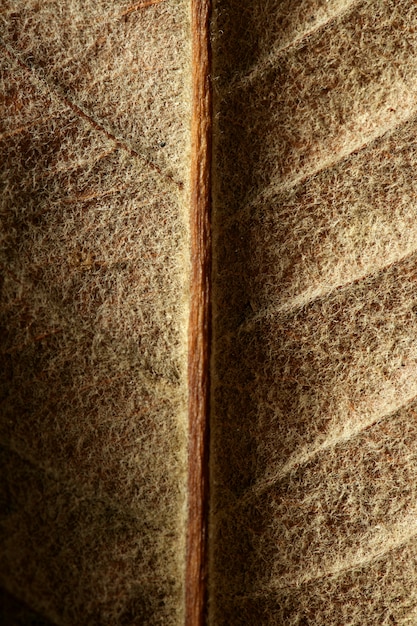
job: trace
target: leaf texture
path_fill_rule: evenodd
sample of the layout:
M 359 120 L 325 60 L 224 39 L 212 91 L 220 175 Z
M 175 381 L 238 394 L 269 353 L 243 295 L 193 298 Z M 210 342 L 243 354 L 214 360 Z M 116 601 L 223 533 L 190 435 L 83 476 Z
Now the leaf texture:
M 294 626 L 409 624 L 416 610 L 417 546 L 415 535 L 415 499 L 417 436 L 415 431 L 417 351 L 416 286 L 416 131 L 417 11 L 412 0 L 369 2 L 327 2 L 303 0 L 292 2 L 240 2 L 216 0 L 214 20 L 215 139 L 214 156 L 214 285 L 211 450 L 211 624 L 222 625 L 252 624 Z
M 189 3 L 173 0 L 139 3 L 78 0 L 69 3 L 4 1 L 0 9 L 1 205 L 2 335 L 1 452 L 4 480 L 2 484 L 1 585 L 55 624 L 179 624 L 183 622 L 187 478 L 187 335 L 189 276 L 188 194 L 190 102 Z

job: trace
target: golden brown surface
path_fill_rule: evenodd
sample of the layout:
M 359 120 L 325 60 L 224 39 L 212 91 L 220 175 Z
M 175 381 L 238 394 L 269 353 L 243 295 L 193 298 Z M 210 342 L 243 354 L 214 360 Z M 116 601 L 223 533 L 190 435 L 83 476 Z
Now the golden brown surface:
M 414 427 L 417 390 L 416 214 L 417 10 L 413 0 L 323 2 L 319 0 L 280 2 L 217 0 L 215 5 L 214 70 L 213 322 L 211 454 L 210 614 L 212 625 L 262 624 L 293 626 L 415 624 L 416 611 L 417 553 L 416 526 L 417 433 Z
M 189 3 L 175 0 L 144 2 L 76 0 L 70 3 L 5 0 L 0 10 L 1 264 L 2 377 L 0 434 L 4 480 L 0 553 L 2 586 L 56 624 L 182 624 L 184 620 L 188 428 L 187 337 L 190 269 L 189 246 L 190 75 Z

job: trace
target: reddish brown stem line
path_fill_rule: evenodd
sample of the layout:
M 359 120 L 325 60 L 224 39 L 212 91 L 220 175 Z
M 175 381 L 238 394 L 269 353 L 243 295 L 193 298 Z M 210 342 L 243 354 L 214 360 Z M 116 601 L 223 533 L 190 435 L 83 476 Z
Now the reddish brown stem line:
M 191 305 L 189 325 L 189 437 L 188 524 L 186 578 L 186 626 L 202 626 L 205 622 L 207 594 L 207 529 L 208 507 L 209 379 L 210 347 L 211 234 L 210 225 L 211 195 L 211 134 L 212 130 L 210 68 L 210 44 L 209 33 L 211 0 L 191 0 L 192 20 L 192 69 L 193 91 L 191 181 L 191 252 L 192 264 L 191 287 Z

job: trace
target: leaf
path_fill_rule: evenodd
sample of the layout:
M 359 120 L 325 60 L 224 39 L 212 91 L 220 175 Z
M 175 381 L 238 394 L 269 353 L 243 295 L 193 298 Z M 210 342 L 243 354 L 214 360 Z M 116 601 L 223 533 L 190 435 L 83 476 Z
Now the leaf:
M 187 416 L 188 216 L 185 207 L 189 166 L 189 20 L 187 3 L 164 0 L 138 3 L 76 0 L 72 2 L 6 2 L 1 7 L 1 186 L 2 354 L 4 377 L 0 427 L 7 507 L 1 543 L 2 585 L 56 623 L 123 624 L 140 618 L 141 623 L 176 624 L 183 620 L 186 513 Z

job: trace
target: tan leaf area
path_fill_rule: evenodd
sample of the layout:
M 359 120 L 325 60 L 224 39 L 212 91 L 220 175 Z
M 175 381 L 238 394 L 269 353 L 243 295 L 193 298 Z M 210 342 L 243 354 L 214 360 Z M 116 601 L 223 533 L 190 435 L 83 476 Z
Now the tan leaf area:
M 0 170 L 1 365 L 2 371 L 0 431 L 4 480 L 2 484 L 1 584 L 9 592 L 56 624 L 181 624 L 184 613 L 185 514 L 187 469 L 187 333 L 189 277 L 187 179 L 189 167 L 190 85 L 189 3 L 170 0 L 142 2 L 6 2 L 0 8 L 0 148 L 2 156 Z
M 415 623 L 417 600 L 416 484 L 417 432 L 415 427 L 417 386 L 416 249 L 416 133 L 417 11 L 413 0 L 347 1 L 242 2 L 217 0 L 215 13 L 214 74 L 215 87 L 214 213 L 214 331 L 212 435 L 211 546 L 211 620 L 216 625 L 252 624 L 294 626 L 367 626 Z

